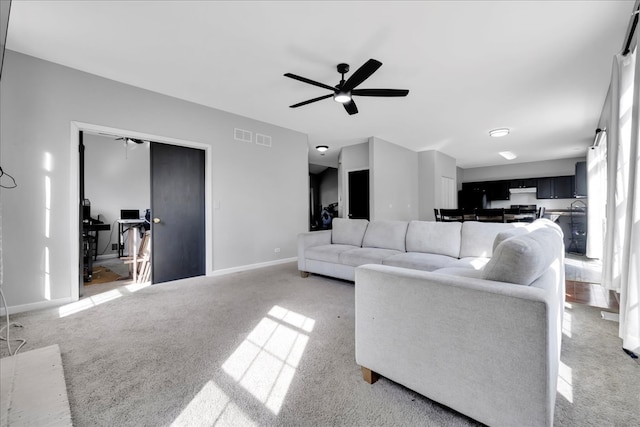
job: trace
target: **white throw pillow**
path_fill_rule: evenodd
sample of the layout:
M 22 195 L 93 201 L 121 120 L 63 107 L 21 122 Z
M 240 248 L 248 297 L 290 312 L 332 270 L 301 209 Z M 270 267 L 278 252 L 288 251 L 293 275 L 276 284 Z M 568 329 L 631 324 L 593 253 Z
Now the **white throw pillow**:
M 484 269 L 483 274 L 484 279 L 511 283 L 528 286 L 544 273 L 560 255 L 564 249 L 562 239 L 555 230 L 547 228 L 541 228 L 524 235 L 509 238 L 500 243 L 496 248 L 491 259 Z

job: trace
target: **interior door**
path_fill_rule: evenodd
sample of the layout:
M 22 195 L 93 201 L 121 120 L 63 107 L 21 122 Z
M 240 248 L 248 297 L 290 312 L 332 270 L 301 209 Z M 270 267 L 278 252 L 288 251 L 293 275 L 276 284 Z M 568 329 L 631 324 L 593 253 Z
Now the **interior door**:
M 370 219 L 369 202 L 369 170 L 361 170 L 357 171 L 348 172 L 348 217 L 354 219 Z
M 205 155 L 203 150 L 152 142 L 150 151 L 151 165 L 151 185 L 152 251 L 152 283 L 158 283 L 206 274 L 205 273 Z

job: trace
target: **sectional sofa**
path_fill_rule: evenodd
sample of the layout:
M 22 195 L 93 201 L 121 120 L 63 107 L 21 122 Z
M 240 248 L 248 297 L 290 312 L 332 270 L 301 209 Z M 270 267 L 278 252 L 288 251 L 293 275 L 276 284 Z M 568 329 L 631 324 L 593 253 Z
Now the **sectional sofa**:
M 298 239 L 298 266 L 303 276 L 314 273 L 355 281 L 355 360 L 360 366 L 365 380 L 373 384 L 380 375 L 487 425 L 550 426 L 553 422 L 561 341 L 561 329 L 564 304 L 564 248 L 561 229 L 550 221 L 542 219 L 527 225 L 471 222 L 455 223 L 416 221 L 378 221 L 350 220 L 335 218 L 332 230 L 301 234 Z

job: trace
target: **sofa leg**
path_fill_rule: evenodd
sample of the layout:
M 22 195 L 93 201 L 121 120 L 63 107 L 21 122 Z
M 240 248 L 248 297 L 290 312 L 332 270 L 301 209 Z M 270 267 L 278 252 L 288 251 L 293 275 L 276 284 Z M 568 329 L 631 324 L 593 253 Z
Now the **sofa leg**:
M 376 382 L 379 378 L 379 374 L 365 367 L 361 367 L 363 376 L 363 378 L 367 383 L 372 384 Z
M 300 271 L 300 274 L 302 278 L 306 278 L 308 277 L 310 273 L 305 271 Z

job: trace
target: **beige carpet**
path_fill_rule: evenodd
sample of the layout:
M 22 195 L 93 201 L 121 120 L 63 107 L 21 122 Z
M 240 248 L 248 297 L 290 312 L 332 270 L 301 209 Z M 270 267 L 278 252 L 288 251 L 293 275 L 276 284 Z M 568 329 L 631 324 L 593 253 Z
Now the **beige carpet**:
M 364 382 L 354 359 L 354 284 L 318 276 L 301 279 L 293 262 L 284 265 L 211 278 L 197 278 L 138 289 L 132 286 L 115 288 L 70 306 L 13 316 L 25 326 L 19 333 L 29 341 L 23 351 L 59 343 L 62 356 L 74 426 L 194 426 L 205 425 L 466 426 L 477 423 L 384 378 L 373 385 Z M 562 356 L 562 381 L 556 407 L 556 426 L 613 425 L 640 425 L 637 403 L 640 395 L 640 366 L 621 351 L 615 323 L 600 319 L 600 310 L 574 304 L 567 311 Z

